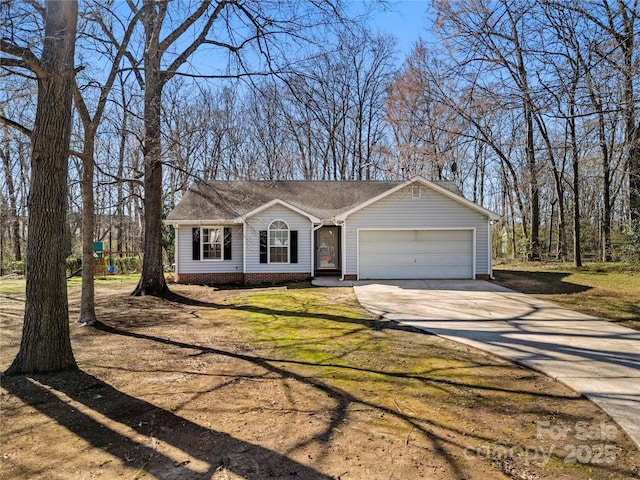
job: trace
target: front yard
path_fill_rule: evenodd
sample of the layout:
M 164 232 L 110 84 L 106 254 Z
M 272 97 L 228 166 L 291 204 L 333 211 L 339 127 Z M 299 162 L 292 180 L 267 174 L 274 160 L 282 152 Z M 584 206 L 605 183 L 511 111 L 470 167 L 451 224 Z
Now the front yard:
M 171 286 L 175 296 L 169 300 L 129 296 L 136 280 L 111 277 L 96 282 L 99 318 L 105 324 L 98 329 L 71 325 L 73 347 L 80 370 L 61 374 L 3 378 L 0 391 L 1 479 L 83 479 L 87 478 L 240 479 L 536 479 L 639 478 L 640 452 L 599 408 L 550 378 L 471 348 L 374 318 L 359 306 L 350 288 L 321 289 L 308 287 L 221 291 L 199 286 Z M 2 342 L 0 368 L 5 371 L 18 349 L 25 283 L 4 281 L 0 285 Z M 80 289 L 75 281 L 70 286 L 71 317 L 76 320 Z
M 575 268 L 570 264 L 558 262 L 552 263 L 529 263 L 502 264 L 494 267 L 494 274 L 498 283 L 514 290 L 533 295 L 571 309 L 605 320 L 612 321 L 633 329 L 640 330 L 640 266 L 616 263 L 586 263 L 583 267 Z

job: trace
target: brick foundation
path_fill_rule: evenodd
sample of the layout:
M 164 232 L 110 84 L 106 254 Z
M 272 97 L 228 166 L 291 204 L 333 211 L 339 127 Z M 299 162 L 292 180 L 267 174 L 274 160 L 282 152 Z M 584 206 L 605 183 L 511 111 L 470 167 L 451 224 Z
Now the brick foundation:
M 308 273 L 293 272 L 289 273 L 274 273 L 246 273 L 244 276 L 244 283 L 247 285 L 256 285 L 268 283 L 271 284 L 283 283 L 295 281 L 304 281 L 310 279 L 311 275 Z
M 245 273 L 182 273 L 178 275 L 178 279 L 176 283 L 202 285 L 248 285 L 275 284 L 298 281 L 306 281 L 312 277 L 309 273 L 292 272 L 286 273 Z M 358 279 L 356 274 L 344 274 L 344 281 L 355 281 Z M 476 274 L 476 280 L 491 280 L 490 274 Z
M 244 284 L 244 274 L 240 272 L 235 272 L 231 273 L 179 273 L 176 283 L 200 285 L 240 285 Z
M 309 280 L 312 276 L 308 273 L 293 272 L 287 273 L 248 273 L 234 272 L 232 273 L 183 273 L 179 274 L 176 283 L 200 285 L 249 285 L 272 284 Z

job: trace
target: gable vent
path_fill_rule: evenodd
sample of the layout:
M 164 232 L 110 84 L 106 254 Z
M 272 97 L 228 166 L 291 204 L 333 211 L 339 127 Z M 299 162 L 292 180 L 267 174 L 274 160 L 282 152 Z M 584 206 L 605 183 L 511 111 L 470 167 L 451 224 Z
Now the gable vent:
M 421 194 L 421 190 L 420 186 L 412 186 L 412 198 L 420 198 Z

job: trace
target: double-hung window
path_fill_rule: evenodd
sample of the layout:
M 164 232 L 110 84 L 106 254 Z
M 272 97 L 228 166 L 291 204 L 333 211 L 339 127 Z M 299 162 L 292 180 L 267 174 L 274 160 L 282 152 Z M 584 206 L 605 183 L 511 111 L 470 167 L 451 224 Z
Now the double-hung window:
M 202 237 L 201 245 L 202 253 L 201 258 L 204 260 L 222 260 L 223 244 L 223 227 L 203 227 L 201 231 L 202 233 L 201 239 Z
M 268 234 L 268 241 L 269 263 L 289 263 L 289 228 L 286 222 L 279 220 L 275 220 L 269 225 Z

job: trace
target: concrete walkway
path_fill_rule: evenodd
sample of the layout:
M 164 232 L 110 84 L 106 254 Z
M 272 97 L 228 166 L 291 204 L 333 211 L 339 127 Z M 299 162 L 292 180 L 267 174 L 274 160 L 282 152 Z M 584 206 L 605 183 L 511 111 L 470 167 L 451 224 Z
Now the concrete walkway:
M 353 286 L 357 297 L 363 307 L 385 318 L 416 327 L 437 335 L 484 350 L 532 368 L 559 380 L 600 406 L 624 429 L 640 448 L 640 332 L 565 309 L 554 304 L 483 281 L 465 281 L 425 280 L 340 282 L 330 279 L 320 279 L 313 284 L 328 286 Z

